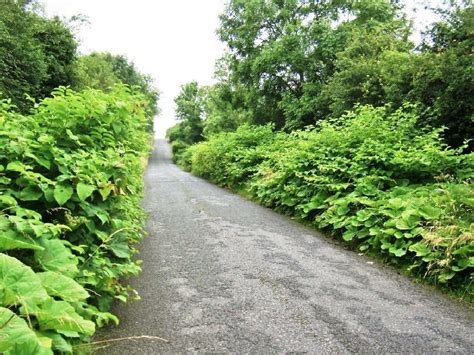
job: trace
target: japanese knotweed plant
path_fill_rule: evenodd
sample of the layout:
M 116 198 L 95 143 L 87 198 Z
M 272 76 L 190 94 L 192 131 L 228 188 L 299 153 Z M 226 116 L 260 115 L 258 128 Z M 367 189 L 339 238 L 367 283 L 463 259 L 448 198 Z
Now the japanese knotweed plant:
M 442 131 L 418 128 L 416 110 L 409 106 L 391 113 L 384 108 L 365 106 L 338 119 L 325 121 L 316 127 L 291 133 L 272 133 L 270 127 L 241 127 L 235 132 L 213 136 L 208 141 L 191 147 L 182 155 L 192 171 L 221 185 L 239 189 L 243 188 L 261 203 L 310 222 L 351 243 L 362 251 L 378 254 L 408 270 L 433 282 L 460 289 L 473 296 L 474 238 L 474 190 L 471 183 L 474 173 L 474 155 L 448 148 L 440 138 Z
M 96 327 L 118 319 L 108 311 L 114 299 L 126 301 L 134 291 L 122 281 L 125 277 L 138 274 L 140 268 L 137 261 L 132 260 L 136 244 L 144 235 L 143 228 L 144 214 L 139 205 L 142 192 L 143 159 L 150 150 L 150 134 L 146 132 L 146 100 L 142 95 L 123 85 L 117 85 L 108 93 L 96 90 L 87 90 L 77 93 L 65 88 L 56 89 L 52 97 L 42 101 L 26 116 L 15 113 L 7 100 L 0 101 L 0 352 L 7 354 L 50 354 L 54 352 L 71 353 L 74 345 L 87 340 L 94 334 Z

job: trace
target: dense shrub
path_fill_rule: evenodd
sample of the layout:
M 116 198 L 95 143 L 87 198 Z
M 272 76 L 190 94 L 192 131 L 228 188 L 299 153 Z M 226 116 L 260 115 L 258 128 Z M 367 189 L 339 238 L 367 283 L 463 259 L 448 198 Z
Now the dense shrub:
M 153 118 L 159 111 L 157 105 L 157 101 L 159 94 L 153 83 L 153 79 L 148 75 L 141 73 L 129 59 L 123 55 L 115 55 L 106 52 L 102 53 L 93 52 L 92 54 L 80 56 L 74 63 L 74 76 L 71 86 L 74 90 L 80 91 L 86 88 L 92 88 L 102 90 L 107 92 L 114 84 L 121 83 L 132 87 L 136 87 L 148 100 L 148 104 L 146 108 L 146 115 L 150 118 L 147 124 L 149 132 L 153 130 Z
M 364 106 L 338 119 L 326 121 L 311 130 L 273 134 L 270 127 L 241 127 L 234 133 L 226 133 L 211 137 L 209 141 L 190 147 L 184 155 L 193 173 L 209 179 L 221 185 L 245 190 L 265 205 L 309 221 L 319 228 L 324 228 L 364 251 L 377 253 L 419 275 L 423 276 L 436 283 L 442 283 L 455 288 L 465 288 L 472 295 L 472 268 L 474 264 L 474 236 L 472 228 L 474 221 L 474 190 L 470 184 L 474 171 L 474 154 L 462 155 L 459 150 L 448 149 L 440 137 L 442 129 L 421 131 L 417 126 L 418 115 L 413 107 L 407 106 L 393 113 L 383 108 Z
M 144 215 L 139 205 L 142 188 L 143 161 L 149 150 L 151 137 L 146 131 L 146 98 L 142 95 L 118 84 L 108 93 L 90 89 L 79 93 L 63 88 L 55 90 L 52 98 L 42 100 L 28 117 L 16 113 L 6 100 L 0 102 L 0 116 L 0 352 L 7 354 L 48 354 L 54 352 L 71 352 L 74 344 L 88 339 L 94 333 L 95 328 L 117 318 L 108 312 L 113 299 L 127 300 L 134 292 L 122 279 L 137 274 L 140 269 L 138 262 L 131 260 L 136 251 L 134 246 L 144 235 L 142 228 Z
M 181 162 L 183 158 L 183 154 L 187 151 L 186 150 L 190 145 L 180 140 L 179 140 L 171 142 L 171 146 L 172 150 L 173 158 L 174 161 L 180 164 L 183 164 L 179 162 Z
M 212 141 L 212 143 L 193 146 L 188 150 L 191 152 L 191 164 L 193 172 L 221 185 L 233 186 L 237 186 L 255 173 L 264 156 L 266 143 L 274 139 L 271 125 L 266 126 L 254 127 L 244 125 L 238 128 L 235 133 L 223 133 L 215 137 Z

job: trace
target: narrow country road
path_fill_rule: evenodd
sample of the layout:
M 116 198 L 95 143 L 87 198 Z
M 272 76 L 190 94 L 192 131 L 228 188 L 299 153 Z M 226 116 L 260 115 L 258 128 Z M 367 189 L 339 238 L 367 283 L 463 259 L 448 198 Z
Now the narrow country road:
M 114 342 L 99 352 L 106 354 L 147 354 L 192 352 L 259 353 L 305 352 L 310 353 L 474 353 L 473 336 L 473 311 L 430 288 L 415 284 L 394 271 L 322 238 L 318 233 L 276 213 L 182 171 L 171 162 L 169 146 L 163 141 L 157 141 L 146 176 L 146 193 L 144 206 L 149 215 L 149 237 L 142 243 L 140 258 L 144 260 L 142 275 L 131 282 L 141 295 L 141 301 L 117 305 L 115 310 L 121 319 L 120 326 L 107 329 L 101 336 L 107 339 L 145 335 L 167 338 L 169 343 L 147 339 Z

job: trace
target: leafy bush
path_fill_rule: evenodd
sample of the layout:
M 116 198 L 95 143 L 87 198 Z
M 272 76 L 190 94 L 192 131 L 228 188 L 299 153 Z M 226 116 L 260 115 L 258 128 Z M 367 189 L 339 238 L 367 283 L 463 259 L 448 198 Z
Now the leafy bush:
M 262 162 L 265 152 L 266 143 L 273 140 L 274 134 L 271 125 L 256 127 L 245 125 L 238 128 L 236 132 L 228 133 L 222 133 L 213 137 L 212 141 L 193 146 L 189 149 L 191 153 L 191 164 L 193 172 L 223 186 L 236 187 L 242 182 L 247 180 L 251 175 L 255 173 L 259 163 Z
M 120 83 L 136 88 L 148 99 L 148 103 L 145 114 L 149 117 L 148 126 L 149 131 L 153 131 L 153 118 L 159 111 L 157 105 L 157 101 L 159 94 L 153 83 L 153 79 L 148 75 L 143 74 L 135 67 L 134 63 L 130 61 L 123 55 L 114 55 L 110 53 L 100 53 L 94 52 L 90 54 L 81 56 L 74 62 L 74 77 L 72 81 L 72 88 L 78 91 L 88 88 L 92 88 L 107 91 L 115 84 Z
M 134 292 L 122 279 L 139 273 L 139 263 L 131 258 L 136 253 L 135 244 L 142 239 L 144 214 L 139 205 L 142 189 L 143 159 L 148 154 L 151 136 L 146 131 L 147 118 L 144 114 L 147 102 L 144 96 L 122 85 L 117 85 L 108 93 L 90 89 L 79 93 L 63 88 L 55 90 L 52 97 L 39 102 L 29 117 L 17 114 L 7 100 L 0 101 L 0 352 L 7 354 L 49 354 L 53 351 L 71 353 L 73 344 L 89 339 L 96 327 L 118 319 L 108 311 L 113 300 L 127 300 Z
M 472 268 L 474 264 L 474 242 L 473 226 L 474 190 L 470 184 L 474 171 L 474 154 L 464 155 L 458 150 L 448 149 L 440 137 L 442 130 L 424 131 L 418 128 L 416 111 L 411 105 L 392 113 L 384 108 L 365 106 L 338 119 L 323 122 L 315 128 L 291 133 L 272 133 L 270 127 L 242 127 L 235 132 L 214 136 L 208 141 L 190 147 L 187 152 L 192 172 L 224 186 L 244 189 L 263 204 L 310 222 L 319 228 L 324 228 L 365 252 L 376 253 L 401 266 L 436 283 L 441 283 L 454 288 L 466 289 L 472 295 Z
M 180 140 L 176 140 L 178 141 L 173 141 L 171 145 L 173 157 L 173 160 L 177 163 L 182 164 L 181 162 L 183 158 L 182 156 L 186 150 L 190 145 Z

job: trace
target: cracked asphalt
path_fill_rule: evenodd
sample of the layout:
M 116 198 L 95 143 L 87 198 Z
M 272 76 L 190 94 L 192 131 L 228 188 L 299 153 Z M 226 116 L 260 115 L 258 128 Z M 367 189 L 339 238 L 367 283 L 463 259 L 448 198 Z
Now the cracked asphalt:
M 473 327 L 474 313 L 471 308 L 429 287 L 415 284 L 406 277 L 365 257 L 347 250 L 323 237 L 315 231 L 232 193 L 182 171 L 172 163 L 170 149 L 165 141 L 157 140 L 146 175 L 146 194 L 143 206 L 149 214 L 148 228 L 149 237 L 143 241 L 139 258 L 144 260 L 142 274 L 131 282 L 143 299 L 126 304 L 116 304 L 114 311 L 121 319 L 121 325 L 103 330 L 98 338 L 109 339 L 146 335 L 164 338 L 170 342 L 148 339 L 117 341 L 99 351 L 105 354 L 217 353 L 421 353 L 425 354 L 442 353 L 474 354 Z

